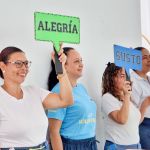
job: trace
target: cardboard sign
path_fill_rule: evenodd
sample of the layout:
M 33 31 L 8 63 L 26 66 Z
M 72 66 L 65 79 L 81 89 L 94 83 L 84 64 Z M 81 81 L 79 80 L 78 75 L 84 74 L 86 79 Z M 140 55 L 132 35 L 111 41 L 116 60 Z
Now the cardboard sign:
M 35 12 L 34 16 L 35 26 L 35 39 L 38 40 L 45 41 L 49 41 L 53 42 L 54 47 L 55 47 L 57 52 L 59 52 L 60 48 L 60 44 L 61 42 L 68 43 L 76 43 L 76 44 L 80 43 L 80 19 L 77 17 L 65 16 L 56 14 L 44 13 L 39 12 Z
M 141 70 L 142 68 L 142 52 L 131 48 L 121 47 L 123 46 L 114 45 L 114 57 L 115 63 L 117 66 L 124 67 L 128 75 L 129 76 L 130 76 L 129 69 Z

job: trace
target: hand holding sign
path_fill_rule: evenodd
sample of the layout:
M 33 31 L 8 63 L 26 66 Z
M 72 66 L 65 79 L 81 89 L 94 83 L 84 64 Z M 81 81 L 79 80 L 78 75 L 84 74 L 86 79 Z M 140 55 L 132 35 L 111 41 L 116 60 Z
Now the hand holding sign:
M 114 45 L 114 57 L 115 63 L 117 66 L 124 67 L 127 73 L 127 75 L 128 79 L 130 75 L 129 71 L 130 69 L 141 70 L 142 68 L 142 55 L 141 51 L 136 50 L 131 48 L 121 47 L 123 46 Z
M 56 74 L 63 74 L 63 71 L 61 63 L 59 59 L 59 52 L 58 54 L 54 46 L 53 47 L 55 52 L 54 56 L 55 60 L 55 64 Z M 60 46 L 60 51 L 58 52 L 63 51 L 62 48 L 62 43 Z
M 58 54 L 60 50 L 60 43 L 64 42 L 71 43 L 80 43 L 80 19 L 76 17 L 65 16 L 53 14 L 47 13 L 36 12 L 34 16 L 35 20 L 35 39 L 37 40 L 46 41 L 50 41 L 53 43 L 54 49 L 56 52 Z M 56 73 L 62 73 L 61 65 L 58 60 L 58 55 L 55 55 L 56 63 L 55 62 L 56 68 Z

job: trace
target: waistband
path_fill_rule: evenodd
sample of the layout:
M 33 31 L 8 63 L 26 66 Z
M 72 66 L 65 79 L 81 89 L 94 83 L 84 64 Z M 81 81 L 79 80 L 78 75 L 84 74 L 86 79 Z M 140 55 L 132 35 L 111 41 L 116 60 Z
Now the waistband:
M 46 148 L 47 142 L 44 142 L 36 146 L 30 147 L 14 147 L 4 148 L 0 148 L 0 150 L 42 150 Z
M 109 146 L 110 150 L 113 150 L 118 149 L 118 150 L 122 148 L 123 149 L 128 149 L 129 147 L 129 149 L 133 148 L 133 149 L 137 148 L 137 149 L 141 148 L 141 147 L 140 143 L 128 145 L 123 145 L 117 144 L 108 140 L 106 140 L 105 145 L 105 147 Z M 107 149 L 106 147 L 105 150 Z M 113 148 L 115 149 L 112 149 Z
M 144 119 L 142 123 L 140 124 L 143 125 L 150 125 L 150 118 L 148 118 L 144 117 Z
M 61 137 L 63 142 L 73 144 L 77 144 L 90 142 L 94 142 L 95 141 L 99 143 L 101 143 L 97 140 L 96 139 L 96 137 L 95 137 L 84 139 L 75 140 L 66 138 L 62 136 Z

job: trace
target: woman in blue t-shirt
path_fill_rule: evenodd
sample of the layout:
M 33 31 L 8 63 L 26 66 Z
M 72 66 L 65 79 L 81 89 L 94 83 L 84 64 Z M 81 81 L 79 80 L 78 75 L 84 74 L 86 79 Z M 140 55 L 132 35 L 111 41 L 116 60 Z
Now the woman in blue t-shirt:
M 51 145 L 53 149 L 54 150 L 97 150 L 96 140 L 95 138 L 96 116 L 96 105 L 95 103 L 88 94 L 86 90 L 82 84 L 77 83 L 77 80 L 82 76 L 83 64 L 82 59 L 79 53 L 74 49 L 70 47 L 65 47 L 63 52 L 67 55 L 67 60 L 65 65 L 66 71 L 70 81 L 73 88 L 73 93 L 74 103 L 72 106 L 61 109 L 49 110 L 47 115 L 49 119 L 50 137 Z M 52 68 L 51 72 L 49 76 L 48 83 L 49 90 L 53 90 L 51 91 L 57 93 L 60 91 L 60 85 L 57 80 L 55 71 L 54 66 L 54 64 L 52 64 Z

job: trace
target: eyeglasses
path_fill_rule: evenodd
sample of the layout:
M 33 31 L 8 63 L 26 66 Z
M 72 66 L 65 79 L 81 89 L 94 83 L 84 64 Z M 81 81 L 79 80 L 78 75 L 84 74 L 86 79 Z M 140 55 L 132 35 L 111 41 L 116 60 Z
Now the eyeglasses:
M 24 64 L 26 68 L 29 68 L 30 67 L 32 62 L 30 61 L 24 61 L 16 60 L 18 61 L 10 62 L 9 61 L 5 63 L 10 63 L 15 65 L 17 69 L 18 68 L 22 68 L 22 67 Z

